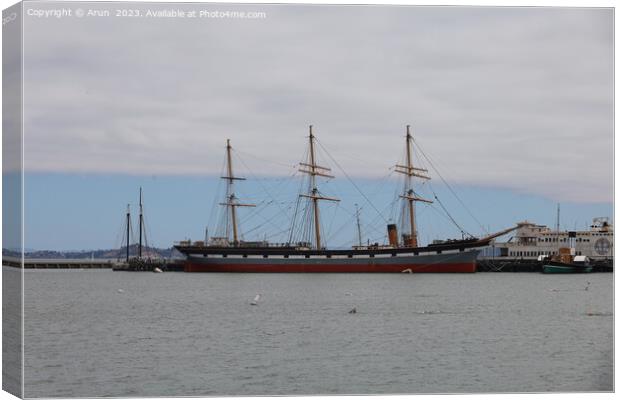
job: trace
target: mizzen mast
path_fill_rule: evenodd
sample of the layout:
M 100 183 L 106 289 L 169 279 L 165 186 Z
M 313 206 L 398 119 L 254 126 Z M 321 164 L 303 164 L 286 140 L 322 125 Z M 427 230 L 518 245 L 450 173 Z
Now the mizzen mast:
M 300 197 L 303 197 L 311 199 L 313 208 L 314 220 L 314 228 L 316 245 L 316 249 L 321 249 L 320 217 L 318 201 L 322 200 L 339 202 L 339 199 L 322 196 L 319 191 L 316 184 L 316 177 L 319 176 L 330 178 L 334 178 L 330 168 L 320 166 L 316 164 L 315 148 L 314 145 L 315 138 L 312 131 L 312 124 L 309 127 L 309 163 L 300 163 L 299 171 L 310 175 L 310 185 L 311 191 L 307 194 L 300 194 Z
M 243 204 L 238 202 L 234 192 L 234 180 L 245 180 L 245 178 L 239 177 L 235 177 L 233 173 L 232 160 L 232 156 L 231 154 L 232 148 L 230 144 L 230 139 L 227 139 L 226 154 L 227 152 L 227 175 L 220 178 L 227 180 L 226 202 L 219 205 L 226 206 L 230 213 L 230 219 L 232 224 L 233 236 L 233 245 L 238 247 L 239 241 L 239 237 L 237 221 L 236 208 L 239 207 L 255 207 L 255 204 Z M 227 237 L 229 237 L 229 233 L 227 228 Z
M 412 159 L 412 147 L 413 139 L 410 130 L 410 125 L 406 125 L 406 165 L 395 165 L 395 171 L 406 176 L 405 181 L 404 194 L 399 196 L 401 198 L 407 201 L 408 205 L 408 211 L 410 231 L 408 239 L 405 236 L 404 246 L 409 247 L 418 247 L 417 232 L 415 222 L 415 202 L 419 202 L 432 203 L 432 201 L 417 196 L 413 188 L 413 177 L 429 180 L 431 178 L 427 176 L 428 170 L 414 167 Z

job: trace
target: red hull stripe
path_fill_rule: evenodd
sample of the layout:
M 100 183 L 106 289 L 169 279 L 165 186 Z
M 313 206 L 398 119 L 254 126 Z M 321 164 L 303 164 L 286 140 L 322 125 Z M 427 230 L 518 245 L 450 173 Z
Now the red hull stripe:
M 472 273 L 476 271 L 476 262 L 452 263 L 417 264 L 389 265 L 349 264 L 257 264 L 219 264 L 215 263 L 211 264 L 194 263 L 187 261 L 184 266 L 184 272 L 222 272 L 245 273 L 400 273 L 408 269 L 415 273 Z

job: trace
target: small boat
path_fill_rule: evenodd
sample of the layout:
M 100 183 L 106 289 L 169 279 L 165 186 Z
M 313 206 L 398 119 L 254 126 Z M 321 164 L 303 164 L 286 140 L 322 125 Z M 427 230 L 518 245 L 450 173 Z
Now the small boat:
M 542 273 L 552 273 L 556 274 L 561 273 L 587 273 L 592 272 L 592 266 L 588 265 L 575 264 L 571 263 L 571 264 L 564 263 L 552 261 L 545 261 L 542 267 Z
M 250 304 L 253 305 L 258 305 L 258 303 L 260 299 L 260 294 L 257 294 L 254 299 Z
M 542 273 L 551 273 L 555 274 L 562 273 L 587 273 L 592 272 L 592 267 L 589 262 L 589 258 L 585 256 L 574 256 L 574 248 L 560 248 L 558 254 L 551 257 L 542 257 Z

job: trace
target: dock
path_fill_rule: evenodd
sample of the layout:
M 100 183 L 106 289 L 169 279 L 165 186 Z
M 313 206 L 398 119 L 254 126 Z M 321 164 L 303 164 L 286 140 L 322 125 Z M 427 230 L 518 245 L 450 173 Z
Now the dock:
M 115 271 L 148 271 L 153 270 L 148 268 L 142 269 L 131 268 L 129 264 L 112 260 L 82 259 L 24 259 L 24 269 L 111 269 Z M 476 272 L 541 272 L 541 264 L 533 260 L 523 259 L 478 259 Z M 169 272 L 183 272 L 183 260 L 178 260 L 169 260 L 158 266 L 164 271 Z M 593 272 L 613 272 L 613 261 L 611 260 L 593 262 Z M 21 268 L 21 258 L 3 256 L 2 261 L 2 265 L 17 268 Z
M 112 269 L 116 263 L 111 260 L 91 259 L 24 259 L 24 269 Z M 22 264 L 22 259 L 15 257 L 2 256 L 2 265 L 12 267 L 21 268 Z
M 132 268 L 129 264 L 115 260 L 103 259 L 30 259 L 26 258 L 24 261 L 24 269 L 111 269 L 115 271 L 151 271 L 152 269 L 140 269 Z M 161 264 L 156 264 L 164 271 L 168 271 L 183 272 L 183 260 L 169 260 Z M 22 264 L 22 260 L 16 257 L 2 256 L 2 265 L 17 268 L 21 268 Z
M 483 258 L 477 260 L 477 272 L 542 272 L 542 264 L 536 260 L 516 258 L 505 258 Z M 613 260 L 605 260 L 595 261 L 590 264 L 593 266 L 592 272 L 613 272 Z

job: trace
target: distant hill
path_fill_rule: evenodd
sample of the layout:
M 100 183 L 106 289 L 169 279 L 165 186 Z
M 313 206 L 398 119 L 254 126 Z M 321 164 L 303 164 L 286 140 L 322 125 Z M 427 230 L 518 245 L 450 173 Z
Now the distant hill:
M 35 250 L 25 251 L 25 257 L 33 259 L 88 259 L 92 258 L 97 259 L 121 259 L 126 257 L 126 246 L 119 249 L 92 250 L 72 251 Z M 149 247 L 148 249 L 142 248 L 142 257 L 159 258 L 181 258 L 184 256 L 172 247 L 167 249 L 153 248 Z M 20 257 L 20 252 L 3 248 L 2 253 L 3 256 Z M 138 245 L 131 245 L 129 249 L 130 258 L 138 255 Z

